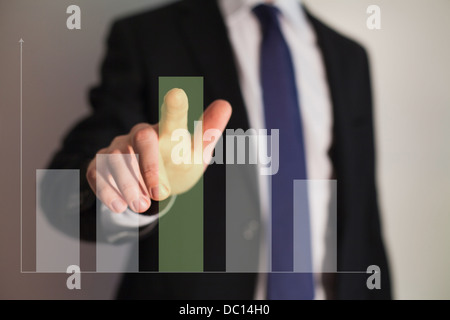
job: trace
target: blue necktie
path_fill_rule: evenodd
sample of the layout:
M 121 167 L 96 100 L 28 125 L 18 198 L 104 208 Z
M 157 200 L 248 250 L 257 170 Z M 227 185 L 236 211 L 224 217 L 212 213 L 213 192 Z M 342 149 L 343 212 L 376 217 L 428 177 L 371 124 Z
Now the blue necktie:
M 300 179 L 307 180 L 303 132 L 299 107 L 297 90 L 292 59 L 288 46 L 282 34 L 278 18 L 279 11 L 275 6 L 262 4 L 255 7 L 253 11 L 259 20 L 263 36 L 260 53 L 260 68 L 266 126 L 268 130 L 273 129 L 279 129 L 279 172 L 272 176 L 272 248 L 272 271 L 268 276 L 267 298 L 273 300 L 283 300 L 314 299 L 313 277 L 311 273 L 294 273 L 294 236 L 293 189 L 294 179 Z M 309 226 L 301 226 L 301 232 L 305 232 L 301 238 L 306 240 L 310 238 Z M 311 259 L 310 246 L 310 239 L 306 245 L 308 249 L 307 256 L 300 259 Z M 307 201 L 307 195 L 299 195 L 303 201 Z M 303 202 L 302 207 L 307 207 Z M 307 192 L 305 187 L 303 192 Z

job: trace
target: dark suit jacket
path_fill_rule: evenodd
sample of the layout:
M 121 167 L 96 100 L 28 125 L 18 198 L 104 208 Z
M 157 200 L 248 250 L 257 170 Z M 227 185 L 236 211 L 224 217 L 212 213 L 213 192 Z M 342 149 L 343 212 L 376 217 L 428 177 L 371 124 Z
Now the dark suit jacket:
M 95 238 L 95 206 L 92 201 L 93 195 L 86 183 L 84 172 L 86 165 L 99 149 L 108 145 L 115 136 L 128 133 L 132 126 L 140 122 L 158 123 L 158 76 L 204 76 L 204 106 L 218 98 L 229 100 L 234 110 L 228 128 L 241 128 L 246 130 L 249 126 L 232 52 L 225 25 L 216 2 L 208 0 L 188 0 L 120 20 L 113 24 L 108 41 L 108 50 L 101 70 L 102 84 L 90 91 L 90 101 L 93 108 L 93 114 L 75 126 L 66 137 L 62 148 L 53 159 L 49 168 L 81 168 L 81 236 L 87 239 Z M 339 271 L 365 271 L 369 265 L 378 265 L 381 269 L 381 290 L 369 290 L 366 286 L 367 274 L 339 273 L 333 276 L 333 296 L 339 299 L 356 299 L 391 298 L 389 272 L 382 240 L 375 182 L 374 142 L 371 89 L 367 55 L 361 46 L 337 33 L 307 13 L 315 30 L 324 61 L 333 107 L 333 142 L 330 154 L 337 183 L 337 262 Z M 255 287 L 256 275 L 252 273 L 238 274 L 211 273 L 189 274 L 147 274 L 125 274 L 118 294 L 118 298 L 183 299 L 252 299 Z M 204 270 L 209 271 L 225 271 L 225 165 L 214 165 L 206 171 L 204 179 Z M 158 270 L 158 228 L 141 240 L 139 254 L 140 270 Z M 59 219 L 54 215 L 49 215 L 50 220 Z M 54 192 L 61 186 L 55 186 Z

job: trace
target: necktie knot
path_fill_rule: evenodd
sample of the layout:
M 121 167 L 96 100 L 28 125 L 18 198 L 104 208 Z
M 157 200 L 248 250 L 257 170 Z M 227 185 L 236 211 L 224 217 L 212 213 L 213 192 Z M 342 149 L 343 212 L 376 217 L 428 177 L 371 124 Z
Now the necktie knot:
M 266 34 L 269 29 L 276 28 L 278 29 L 279 27 L 278 15 L 280 12 L 278 8 L 272 5 L 266 4 L 259 4 L 252 9 L 253 12 L 258 19 L 262 29 L 264 35 L 265 34 Z

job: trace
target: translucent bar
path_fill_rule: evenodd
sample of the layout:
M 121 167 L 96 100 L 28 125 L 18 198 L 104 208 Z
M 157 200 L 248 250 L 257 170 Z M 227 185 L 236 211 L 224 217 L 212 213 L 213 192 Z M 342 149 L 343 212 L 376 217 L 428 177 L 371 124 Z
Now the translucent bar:
M 97 198 L 96 249 L 96 272 L 135 272 L 139 271 L 139 262 L 138 258 L 139 240 L 140 215 L 128 209 L 122 213 L 114 213 Z M 130 170 L 122 174 L 128 174 L 135 179 L 137 179 L 137 156 L 132 154 L 98 154 L 96 157 L 97 181 L 97 194 L 100 194 L 101 181 L 106 182 L 113 188 L 119 190 L 111 174 L 111 167 L 120 162 L 127 165 L 121 167 Z M 139 200 L 139 192 L 137 191 L 134 197 Z M 108 219 L 110 215 L 114 215 L 114 219 Z
M 203 227 L 203 176 L 193 188 L 186 192 L 177 196 L 177 198 L 169 212 L 159 219 L 158 225 L 159 237 L 159 272 L 203 272 L 204 268 L 204 236 Z M 192 136 L 194 132 L 194 122 L 198 121 L 203 113 L 203 77 L 159 77 L 159 105 L 162 106 L 164 97 L 168 91 L 174 88 L 180 88 L 184 90 L 188 98 L 189 103 L 188 116 L 188 128 Z M 203 166 L 200 156 L 200 163 L 196 165 Z M 202 140 L 193 142 L 202 144 Z M 196 124 L 201 125 L 201 121 Z
M 36 170 L 36 272 L 66 272 L 68 266 L 73 265 L 80 266 L 80 243 L 79 234 L 80 222 L 79 199 L 79 170 L 43 170 Z
M 336 239 L 336 180 L 295 180 L 293 185 L 294 189 L 294 251 L 294 272 L 312 273 L 337 272 L 336 251 L 337 242 Z
M 261 253 L 261 233 L 262 229 L 258 179 L 258 167 L 252 159 L 256 159 L 255 152 L 256 152 L 257 136 L 256 131 L 252 130 L 245 132 L 241 130 L 228 130 L 226 134 L 227 155 L 226 174 L 226 272 L 253 272 L 264 271 L 260 268 L 266 268 L 267 264 L 260 261 Z

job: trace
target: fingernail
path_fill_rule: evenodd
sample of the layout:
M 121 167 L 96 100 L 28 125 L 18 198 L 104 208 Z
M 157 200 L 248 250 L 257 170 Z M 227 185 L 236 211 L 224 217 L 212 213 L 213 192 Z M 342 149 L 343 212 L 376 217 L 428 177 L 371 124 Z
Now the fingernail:
M 155 187 L 151 189 L 152 197 L 156 199 L 161 199 L 167 197 L 168 193 L 168 189 L 163 185 L 159 185 L 158 187 Z
M 111 205 L 113 209 L 116 213 L 121 213 L 126 210 L 126 206 L 121 200 L 115 199 L 111 204 Z
M 146 201 L 142 196 L 140 199 L 134 200 L 132 204 L 133 206 L 133 211 L 137 212 L 141 212 L 145 210 L 148 206 L 148 201 Z

